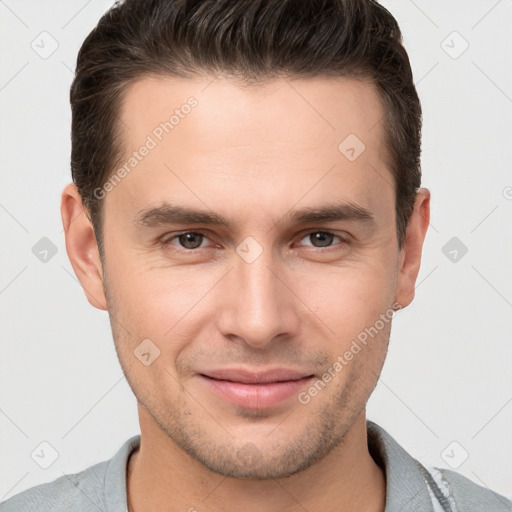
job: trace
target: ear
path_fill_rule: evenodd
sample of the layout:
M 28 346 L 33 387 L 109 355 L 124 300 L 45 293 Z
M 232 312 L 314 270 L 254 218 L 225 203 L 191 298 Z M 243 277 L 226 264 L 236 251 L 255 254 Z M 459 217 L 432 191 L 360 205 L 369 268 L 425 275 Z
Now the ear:
M 103 310 L 107 309 L 103 283 L 103 270 L 98 248 L 92 224 L 87 214 L 88 210 L 84 206 L 75 184 L 71 183 L 63 189 L 61 201 L 61 215 L 65 234 L 66 250 L 74 271 L 84 290 L 88 301 L 92 306 Z
M 413 211 L 410 217 L 406 231 L 404 244 L 401 250 L 399 258 L 397 285 L 395 300 L 401 307 L 405 307 L 411 303 L 414 297 L 416 280 L 419 272 L 423 244 L 429 224 L 430 214 L 430 191 L 424 188 L 420 188 L 417 194 Z

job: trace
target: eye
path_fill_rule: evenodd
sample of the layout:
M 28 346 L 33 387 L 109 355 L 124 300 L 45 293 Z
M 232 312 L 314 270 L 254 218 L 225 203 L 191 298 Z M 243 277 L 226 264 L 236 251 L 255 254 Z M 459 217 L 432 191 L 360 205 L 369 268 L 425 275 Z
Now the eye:
M 207 236 L 204 233 L 188 231 L 172 235 L 161 240 L 160 243 L 163 247 L 173 246 L 179 250 L 183 250 L 188 252 L 207 247 L 202 243 L 208 240 Z M 306 234 L 299 242 L 303 242 L 305 239 L 311 243 L 305 243 L 300 245 L 309 245 L 315 248 L 327 248 L 338 245 L 334 242 L 343 243 L 347 241 L 339 236 L 329 232 L 321 231 L 314 231 Z
M 333 240 L 337 239 L 342 242 L 345 241 L 340 237 L 331 233 L 322 231 L 315 231 L 307 234 L 301 241 L 308 239 L 311 243 L 312 246 L 317 248 L 330 247 L 333 245 Z
M 180 248 L 188 250 L 192 250 L 201 248 L 202 242 L 207 238 L 204 234 L 196 232 L 185 232 L 183 233 L 177 234 L 161 241 L 161 246 L 177 245 L 173 243 L 175 240 L 179 243 L 178 248 Z

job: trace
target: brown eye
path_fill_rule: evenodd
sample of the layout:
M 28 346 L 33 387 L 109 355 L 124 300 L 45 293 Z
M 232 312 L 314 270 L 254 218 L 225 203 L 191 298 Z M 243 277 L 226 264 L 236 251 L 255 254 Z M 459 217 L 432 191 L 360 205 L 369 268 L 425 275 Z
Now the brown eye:
M 320 232 L 316 232 L 318 233 L 313 233 L 309 235 L 311 240 L 316 247 L 323 247 L 330 246 L 332 243 L 335 236 L 329 233 Z
M 172 236 L 168 236 L 160 241 L 160 245 L 165 248 L 169 248 L 170 246 L 174 246 L 177 250 L 182 249 L 192 250 L 196 249 L 201 248 L 202 242 L 207 238 L 204 234 L 195 232 L 185 232 Z
M 190 249 L 195 249 L 200 247 L 204 238 L 202 234 L 192 232 L 188 232 L 180 235 L 176 237 L 183 248 Z
M 313 247 L 321 248 L 324 247 L 329 247 L 333 245 L 333 242 L 336 238 L 340 240 L 342 239 L 336 235 L 326 232 L 318 231 L 316 232 L 312 232 L 306 235 L 302 240 L 308 239 Z M 308 243 L 304 245 L 309 245 Z

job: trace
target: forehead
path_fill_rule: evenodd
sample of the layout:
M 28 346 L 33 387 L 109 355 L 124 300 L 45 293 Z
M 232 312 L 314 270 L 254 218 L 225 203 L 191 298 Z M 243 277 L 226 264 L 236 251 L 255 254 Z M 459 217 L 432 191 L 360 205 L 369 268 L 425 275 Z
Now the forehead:
M 278 78 L 254 84 L 245 84 L 227 77 L 220 75 L 191 79 L 168 77 L 147 77 L 130 84 L 125 91 L 120 114 L 122 131 L 127 142 L 136 144 L 160 125 L 171 120 L 173 136 L 178 135 L 184 131 L 183 124 L 192 127 L 202 148 L 218 150 L 219 141 L 230 143 L 226 138 L 254 146 L 264 144 L 268 152 L 274 144 L 287 140 L 291 143 L 318 143 L 322 140 L 324 146 L 337 146 L 348 134 L 354 134 L 367 145 L 371 145 L 374 149 L 381 145 L 383 137 L 383 102 L 373 83 L 360 79 L 345 77 L 317 77 L 305 79 L 294 79 Z M 186 106 L 192 100 L 197 105 L 191 109 Z
M 372 83 L 352 78 L 311 78 L 298 80 L 276 79 L 254 85 L 243 85 L 223 76 L 215 77 L 208 76 L 191 80 L 171 77 L 147 77 L 132 84 L 126 89 L 119 117 L 125 159 L 119 164 L 134 163 L 129 175 L 111 196 L 127 193 L 140 208 L 168 200 L 166 196 L 181 193 L 181 198 L 190 205 L 204 198 L 203 204 L 230 197 L 230 206 L 234 206 L 238 196 L 241 206 L 249 200 L 268 210 L 280 198 L 290 206 L 307 193 L 312 206 L 329 192 L 331 199 L 347 200 L 368 207 L 372 197 L 382 193 L 383 186 L 389 189 L 387 193 L 393 195 L 393 179 L 389 170 L 382 123 L 384 112 L 380 96 Z

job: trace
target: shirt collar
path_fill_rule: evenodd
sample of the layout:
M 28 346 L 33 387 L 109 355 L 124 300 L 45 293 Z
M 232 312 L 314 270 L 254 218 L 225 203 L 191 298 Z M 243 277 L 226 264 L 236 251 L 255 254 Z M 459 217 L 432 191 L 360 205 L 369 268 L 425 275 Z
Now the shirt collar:
M 369 452 L 377 464 L 383 469 L 386 479 L 386 501 L 385 512 L 403 512 L 407 510 L 413 510 L 419 512 L 434 512 L 432 502 L 427 485 L 423 478 L 418 462 L 412 457 L 392 438 L 388 432 L 378 425 L 368 420 L 367 425 L 367 432 Z
M 105 509 L 109 512 L 128 512 L 127 495 L 127 472 L 128 460 L 132 452 L 140 446 L 140 435 L 136 435 L 127 440 L 109 462 L 105 475 L 104 492 Z
M 368 420 L 367 425 L 367 433 L 369 452 L 377 464 L 383 469 L 386 479 L 386 499 L 385 512 L 403 512 L 407 510 L 414 510 L 418 512 L 434 512 L 432 503 L 427 486 L 423 478 L 417 461 L 413 458 L 392 438 L 388 432 L 378 425 Z M 140 446 L 140 434 L 128 439 L 109 462 L 105 476 L 104 493 L 110 499 L 105 499 L 106 509 L 110 512 L 127 512 L 127 497 L 126 476 L 128 459 L 132 452 Z

